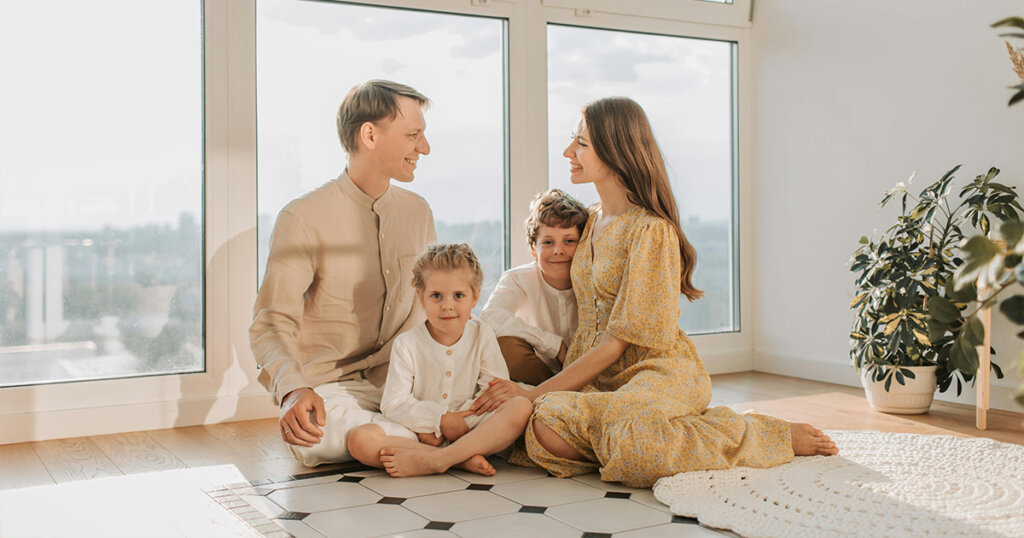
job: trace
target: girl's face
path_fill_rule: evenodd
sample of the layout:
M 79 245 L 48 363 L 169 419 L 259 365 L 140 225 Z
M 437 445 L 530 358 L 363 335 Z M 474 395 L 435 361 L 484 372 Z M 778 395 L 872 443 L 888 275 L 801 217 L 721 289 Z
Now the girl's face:
M 425 311 L 428 323 L 428 330 L 433 338 L 444 345 L 451 345 L 459 340 L 477 302 L 479 294 L 473 289 L 471 272 L 466 269 L 451 271 L 432 270 L 425 273 L 423 279 L 423 290 L 417 290 L 417 294 Z
M 562 154 L 569 159 L 570 167 L 570 179 L 573 184 L 590 183 L 597 183 L 615 179 L 615 175 L 599 158 L 590 143 L 589 133 L 584 118 L 580 123 L 577 131 L 574 135 L 572 141 Z
M 579 241 L 579 230 L 574 226 L 564 228 L 541 225 L 538 230 L 535 244 L 531 250 L 534 259 L 537 263 L 544 279 L 548 284 L 557 289 L 571 289 L 570 267 Z

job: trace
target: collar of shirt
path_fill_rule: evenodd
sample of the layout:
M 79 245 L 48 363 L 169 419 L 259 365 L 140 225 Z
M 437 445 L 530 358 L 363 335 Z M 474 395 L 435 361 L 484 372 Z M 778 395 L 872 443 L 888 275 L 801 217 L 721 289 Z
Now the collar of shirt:
M 391 198 L 391 192 L 390 183 L 387 189 L 379 198 L 375 200 L 364 192 L 357 186 L 353 182 L 345 170 L 339 178 L 339 184 L 344 194 L 360 205 L 375 212 L 380 209 L 384 209 L 389 205 Z

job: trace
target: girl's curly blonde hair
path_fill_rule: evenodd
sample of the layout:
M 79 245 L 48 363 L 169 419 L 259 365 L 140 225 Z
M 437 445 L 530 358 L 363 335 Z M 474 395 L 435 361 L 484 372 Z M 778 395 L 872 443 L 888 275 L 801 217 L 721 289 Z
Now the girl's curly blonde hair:
M 471 284 L 475 294 L 479 295 L 482 286 L 483 276 L 482 269 L 477 257 L 471 248 L 465 243 L 457 244 L 438 244 L 429 246 L 427 251 L 417 261 L 413 269 L 413 276 L 412 285 L 420 292 L 424 291 L 424 274 L 429 271 L 454 271 L 462 269 L 468 270 L 471 275 Z

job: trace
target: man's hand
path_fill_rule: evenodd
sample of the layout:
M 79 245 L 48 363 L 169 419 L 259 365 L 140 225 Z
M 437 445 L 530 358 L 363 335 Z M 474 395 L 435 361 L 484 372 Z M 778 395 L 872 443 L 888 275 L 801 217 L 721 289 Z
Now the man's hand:
M 323 436 L 323 432 L 318 426 L 324 426 L 326 415 L 323 398 L 312 389 L 307 387 L 293 390 L 286 395 L 282 403 L 282 413 L 279 424 L 283 441 L 293 445 L 311 447 L 319 443 Z M 315 415 L 316 425 L 311 419 L 311 413 Z
M 496 409 L 504 402 L 518 396 L 524 396 L 532 402 L 533 398 L 530 393 L 513 382 L 508 380 L 500 379 L 496 379 L 489 382 L 489 386 L 472 405 L 470 410 L 479 415 Z
M 442 415 L 440 425 L 442 435 L 448 442 L 452 443 L 470 431 L 469 427 L 464 418 L 475 414 L 470 410 L 464 410 L 466 411 L 448 412 Z
M 435 435 L 431 432 L 432 433 L 416 433 L 420 443 L 436 447 L 440 446 L 444 440 L 444 437 L 439 437 Z
M 560 345 L 559 351 L 556 357 L 560 364 L 564 365 L 567 353 L 567 347 L 564 341 Z

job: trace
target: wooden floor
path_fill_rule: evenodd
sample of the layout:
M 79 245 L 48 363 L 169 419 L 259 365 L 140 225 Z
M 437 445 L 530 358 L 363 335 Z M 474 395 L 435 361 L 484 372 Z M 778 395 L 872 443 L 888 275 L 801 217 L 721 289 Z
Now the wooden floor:
M 259 480 L 303 473 L 310 470 L 294 461 L 278 435 L 276 419 L 232 423 L 6 445 L 0 445 L 0 489 L 9 489 L 147 472 L 215 465 L 234 464 L 248 480 Z M 870 410 L 861 389 L 762 373 L 745 372 L 713 376 L 713 405 L 727 405 L 739 411 L 752 409 L 794 421 L 808 422 L 823 429 L 854 430 L 867 429 L 894 432 L 953 435 L 963 437 L 984 437 L 1024 445 L 1024 414 L 992 410 L 989 415 L 989 430 L 982 432 L 974 428 L 974 407 L 935 401 L 928 414 L 912 416 L 882 414 Z M 330 466 L 321 466 L 316 470 L 328 470 Z

